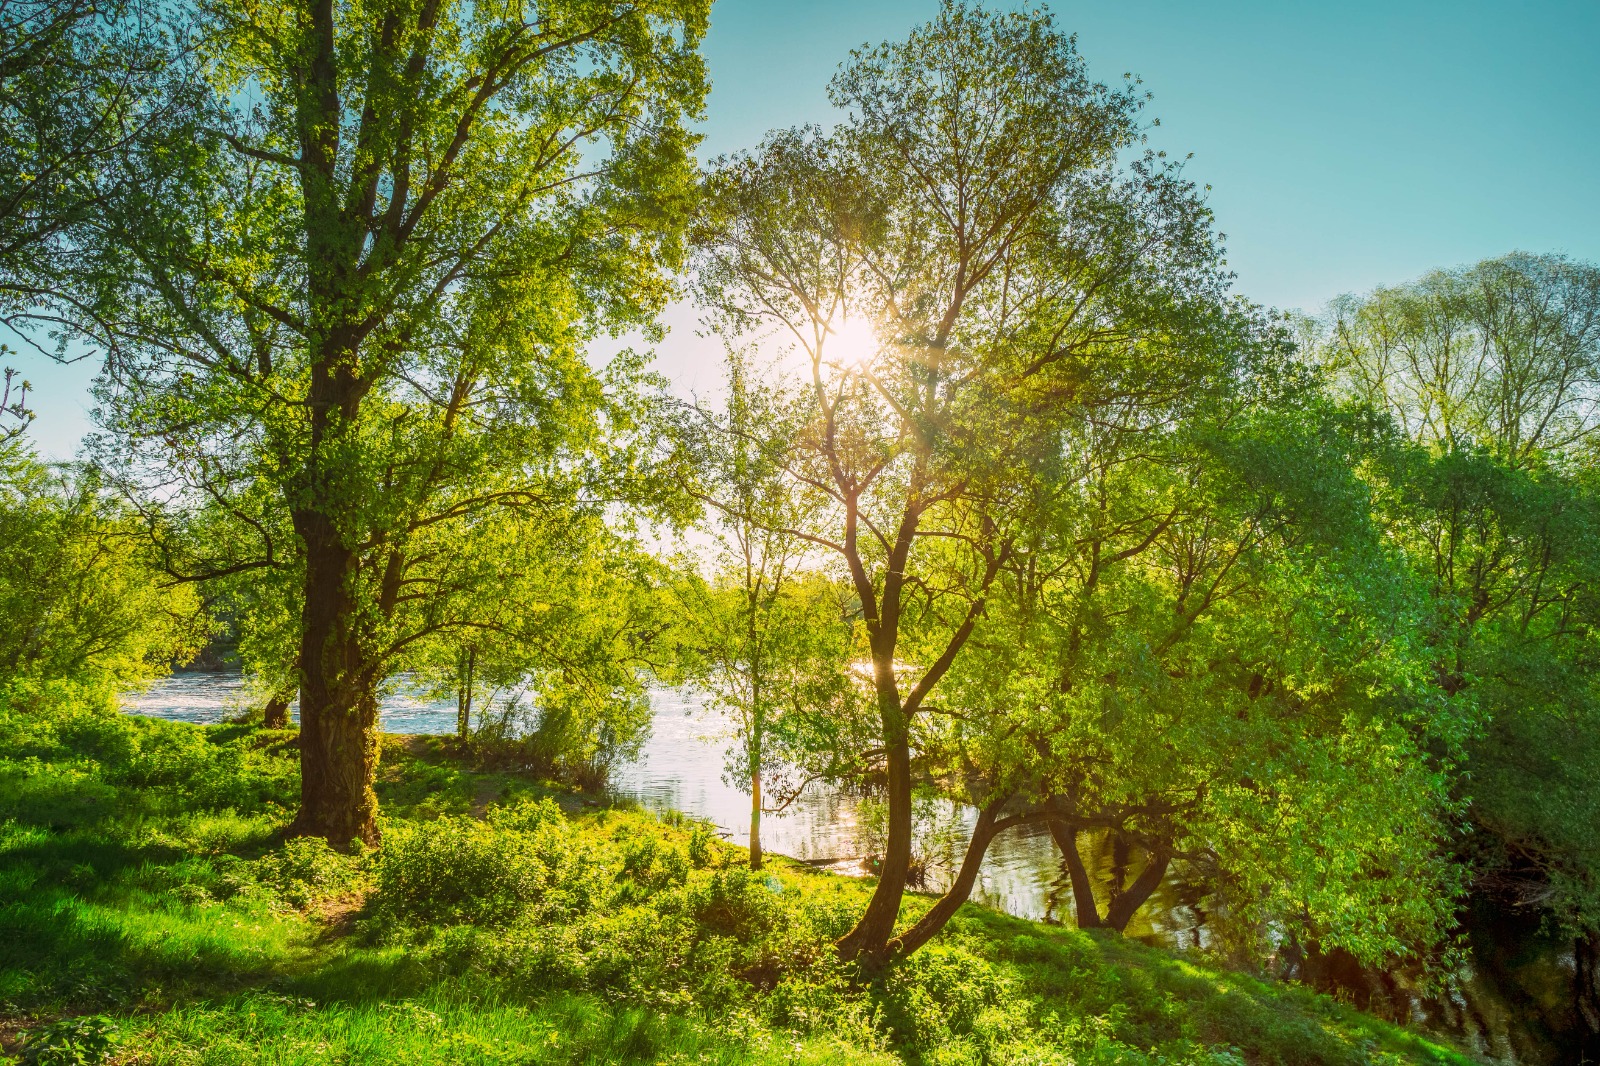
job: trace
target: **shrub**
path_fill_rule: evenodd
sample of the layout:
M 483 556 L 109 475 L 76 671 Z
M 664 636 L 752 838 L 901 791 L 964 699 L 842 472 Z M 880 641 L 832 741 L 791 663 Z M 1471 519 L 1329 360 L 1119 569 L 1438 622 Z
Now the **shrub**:
M 320 838 L 305 837 L 288 840 L 280 849 L 257 860 L 259 880 L 275 889 L 282 898 L 296 907 L 303 908 L 317 901 L 338 895 L 353 888 L 358 876 L 360 859 L 338 853 Z
M 782 907 L 773 883 L 761 874 L 744 867 L 733 867 L 711 873 L 709 877 L 701 875 L 686 886 L 685 897 L 688 912 L 697 923 L 714 933 L 751 941 L 760 941 L 777 926 Z
M 402 824 L 391 827 L 374 866 L 373 913 L 412 925 L 446 925 L 465 922 L 488 925 L 505 925 L 537 904 L 541 915 L 554 919 L 588 912 L 607 887 L 598 855 L 577 840 L 557 811 L 552 821 L 549 807 L 524 803 L 483 823 L 469 818 L 447 817 L 420 824 Z
M 663 890 L 683 884 L 688 877 L 690 860 L 684 849 L 645 833 L 625 839 L 621 847 L 621 869 L 618 876 L 622 886 L 622 901 L 642 900 Z
M 949 1043 L 954 1037 L 987 1036 L 995 1027 L 991 1012 L 1012 1002 L 1012 991 L 991 963 L 959 947 L 933 943 L 897 963 L 885 979 L 883 990 L 891 1024 L 919 1048 L 933 1048 Z
M 117 1025 L 107 1017 L 96 1015 L 65 1018 L 29 1032 L 23 1045 L 21 1062 L 26 1066 L 97 1066 L 110 1058 L 119 1036 Z
M 566 819 L 559 806 L 552 799 L 546 798 L 536 800 L 529 797 L 521 797 L 511 803 L 493 808 L 488 812 L 487 819 L 490 825 L 498 829 L 525 833 L 534 832 L 548 826 L 566 827 Z

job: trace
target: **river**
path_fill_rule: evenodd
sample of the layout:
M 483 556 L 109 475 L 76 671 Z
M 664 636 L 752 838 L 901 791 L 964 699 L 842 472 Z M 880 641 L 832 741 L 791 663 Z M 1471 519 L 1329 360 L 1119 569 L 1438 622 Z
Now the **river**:
M 656 811 L 674 810 L 713 822 L 724 837 L 738 844 L 748 844 L 749 797 L 723 781 L 724 723 L 684 690 L 660 687 L 652 691 L 653 728 L 638 758 L 613 769 L 610 791 Z M 858 797 L 813 784 L 783 813 L 763 816 L 763 848 L 845 874 L 862 874 L 871 851 L 873 804 Z M 1059 854 L 1044 827 L 1022 826 L 1003 832 L 990 847 L 973 897 L 1021 918 L 1072 921 L 1072 899 Z M 248 694 L 240 674 L 181 671 L 123 699 L 124 708 L 132 713 L 204 724 L 220 722 L 246 708 Z M 929 888 L 939 888 L 958 866 L 974 817 L 974 811 L 932 801 L 919 806 L 919 839 L 925 842 Z M 1165 885 L 1135 919 L 1127 932 L 1150 942 L 1177 948 L 1206 943 L 1207 935 L 1201 916 L 1184 899 L 1181 884 Z M 380 704 L 380 727 L 391 733 L 448 734 L 456 729 L 455 701 L 440 700 L 402 684 Z M 1109 847 L 1095 844 L 1090 867 L 1099 885 L 1110 885 L 1112 860 Z

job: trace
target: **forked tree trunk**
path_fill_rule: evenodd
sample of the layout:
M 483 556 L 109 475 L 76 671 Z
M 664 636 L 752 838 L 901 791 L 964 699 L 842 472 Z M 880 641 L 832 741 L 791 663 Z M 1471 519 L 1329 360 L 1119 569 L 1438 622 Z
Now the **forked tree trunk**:
M 896 955 L 910 954 L 938 934 L 969 897 L 981 870 L 981 864 L 989 846 L 1001 827 L 996 821 L 1000 804 L 993 804 L 981 810 L 961 866 L 951 886 L 922 918 L 903 934 L 891 941 L 890 947 Z M 1015 823 L 1016 819 L 1007 819 L 1006 825 Z
M 1130 886 L 1123 883 L 1131 844 L 1119 834 L 1115 841 L 1117 871 L 1106 913 L 1102 918 L 1093 895 L 1090 877 L 1077 846 L 1079 828 L 1073 823 L 1057 819 L 1050 822 L 1051 833 L 1066 865 L 1073 894 L 1076 920 L 1079 929 L 1108 928 L 1123 934 L 1131 919 L 1160 886 L 1170 865 L 1170 854 L 1160 850 L 1150 852 L 1146 865 Z
M 981 872 L 981 865 L 994 839 L 1006 829 L 1027 823 L 1035 823 L 1047 816 L 1044 811 L 1034 810 L 1001 818 L 999 814 L 1008 798 L 1001 798 L 981 809 L 961 865 L 951 885 L 930 910 L 907 931 L 890 941 L 888 947 L 890 957 L 909 955 L 937 935 L 968 900 Z
M 1125 932 L 1129 922 L 1134 915 L 1150 898 L 1162 883 L 1170 863 L 1170 855 L 1160 852 L 1153 852 L 1149 856 L 1146 866 L 1130 885 L 1109 903 L 1106 924 L 1120 933 Z

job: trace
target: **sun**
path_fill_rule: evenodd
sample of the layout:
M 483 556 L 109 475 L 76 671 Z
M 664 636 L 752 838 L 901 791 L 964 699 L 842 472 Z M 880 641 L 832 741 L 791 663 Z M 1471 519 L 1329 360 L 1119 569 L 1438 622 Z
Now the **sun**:
M 831 323 L 823 348 L 823 357 L 833 365 L 852 370 L 862 369 L 871 363 L 878 353 L 881 343 L 870 319 L 863 315 L 845 315 Z

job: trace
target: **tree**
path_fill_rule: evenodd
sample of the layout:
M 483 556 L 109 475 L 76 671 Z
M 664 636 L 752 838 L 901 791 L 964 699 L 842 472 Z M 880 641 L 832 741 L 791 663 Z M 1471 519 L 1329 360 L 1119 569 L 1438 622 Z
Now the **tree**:
M 845 956 L 878 966 L 898 950 L 891 942 L 911 858 L 914 729 L 984 615 L 991 592 L 1025 532 L 1034 469 L 1056 451 L 1063 432 L 1113 409 L 1176 406 L 1226 378 L 1236 333 L 1224 308 L 1226 277 L 1199 192 L 1153 153 L 1123 166 L 1122 153 L 1140 140 L 1140 97 L 1132 85 L 1115 91 L 1090 81 L 1071 41 L 1042 13 L 994 14 L 947 2 L 935 19 L 901 43 L 857 51 L 830 86 L 831 97 L 849 116 L 836 132 L 794 131 L 772 135 L 756 152 L 719 162 L 698 265 L 702 299 L 729 333 L 776 332 L 807 360 L 809 423 L 788 473 L 829 496 L 831 528 L 805 538 L 844 564 L 866 629 L 889 823 L 880 880 L 861 920 L 839 943 Z M 1145 370 L 1139 392 L 1102 368 Z M 871 342 L 840 346 L 863 321 L 876 331 Z
M 906 951 L 928 941 L 965 900 L 993 835 L 1026 820 L 1046 820 L 1062 851 L 1081 927 L 1122 930 L 1177 860 L 1206 882 L 1242 952 L 1258 959 L 1267 949 L 1267 930 L 1330 950 L 1341 946 L 1370 961 L 1431 955 L 1454 919 L 1456 878 L 1437 851 L 1452 827 L 1451 770 L 1471 721 L 1443 712 L 1415 635 L 1421 600 L 1369 521 L 1369 494 L 1353 471 L 1361 430 L 1333 411 L 1277 345 L 1244 362 L 1238 378 L 1158 433 L 1112 415 L 1074 436 L 1039 486 L 1036 508 L 967 645 L 917 729 L 922 772 L 947 795 L 978 808 L 977 827 L 952 887 L 896 941 Z M 1082 831 L 1107 832 L 1124 874 L 1101 913 L 1076 846 Z
M 458 585 L 482 576 L 457 570 L 506 515 L 535 515 L 553 529 L 654 491 L 624 440 L 642 413 L 634 397 L 640 362 L 627 356 L 596 372 L 582 352 L 598 333 L 650 325 L 668 290 L 692 183 L 684 119 L 698 112 L 705 85 L 696 46 L 706 24 L 706 0 L 576 0 L 539 6 L 396 0 L 372 8 L 244 0 L 199 8 L 197 50 L 210 96 L 195 123 L 129 160 L 142 180 L 105 204 L 82 233 L 83 267 L 60 298 L 79 333 L 108 352 L 101 461 L 152 511 L 152 529 L 201 501 L 234 519 L 238 531 L 225 557 L 199 551 L 182 560 L 182 577 L 201 581 L 272 568 L 296 571 L 302 797 L 293 830 L 344 845 L 375 840 L 376 695 L 399 657 L 440 630 L 472 628 Z
M 138 526 L 126 509 L 106 498 L 93 474 L 50 468 L 36 460 L 20 440 L 0 444 L 0 536 L 7 548 L 0 556 L 0 667 L 8 682 L 70 681 L 91 686 L 124 687 L 157 676 L 198 650 L 208 633 L 209 623 L 192 589 L 165 584 L 136 534 Z
M 691 578 L 679 584 L 689 681 L 708 694 L 711 707 L 731 719 L 734 744 L 728 751 L 728 780 L 751 796 L 749 862 L 752 869 L 762 868 L 761 819 L 771 796 L 782 810 L 810 780 L 790 781 L 788 772 L 826 751 L 808 752 L 784 741 L 814 734 L 801 726 L 803 717 L 822 718 L 851 692 L 847 669 L 852 639 L 835 584 L 814 568 L 811 543 L 804 538 L 822 501 L 815 489 L 784 476 L 786 452 L 793 446 L 794 420 L 772 388 L 751 380 L 747 356 L 734 352 L 729 359 L 729 391 L 725 418 L 705 420 L 704 473 L 697 489 L 708 504 L 715 571 L 709 582 Z
M 635 755 L 650 726 L 647 680 L 668 671 L 673 622 L 668 602 L 671 579 L 667 568 L 597 514 L 553 529 L 536 515 L 518 523 L 509 515 L 455 564 L 459 572 L 476 569 L 480 580 L 463 581 L 429 605 L 429 610 L 462 618 L 462 623 L 438 628 L 402 660 L 420 682 L 457 699 L 458 739 L 484 763 L 540 773 L 599 789 L 617 760 Z
M 1593 475 L 1600 420 L 1600 268 L 1560 257 L 1517 254 L 1434 274 L 1410 284 L 1340 299 L 1310 331 L 1310 349 L 1347 395 L 1387 414 L 1401 442 L 1365 466 L 1384 531 L 1431 594 L 1424 634 L 1436 681 L 1453 702 L 1480 707 L 1486 725 L 1470 744 L 1460 790 L 1473 828 L 1457 842 L 1479 892 L 1509 907 L 1537 907 L 1573 940 L 1578 967 L 1577 1007 L 1591 1040 L 1600 1035 L 1600 988 L 1594 977 L 1600 954 L 1600 859 L 1592 845 L 1596 818 L 1592 774 L 1600 763 L 1600 703 L 1593 685 L 1600 584 L 1600 504 Z
M 1408 438 L 1425 448 L 1454 453 L 1483 449 L 1511 467 L 1524 467 L 1549 457 L 1567 455 L 1593 441 L 1600 428 L 1600 268 L 1559 257 L 1516 254 L 1455 270 L 1433 272 L 1409 286 L 1379 289 L 1365 297 L 1345 296 L 1334 302 L 1312 345 L 1346 392 L 1387 413 Z

